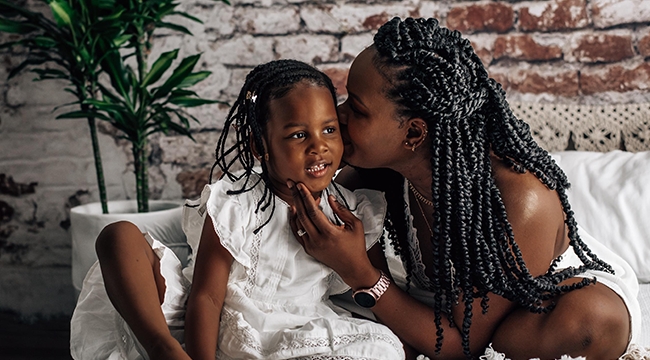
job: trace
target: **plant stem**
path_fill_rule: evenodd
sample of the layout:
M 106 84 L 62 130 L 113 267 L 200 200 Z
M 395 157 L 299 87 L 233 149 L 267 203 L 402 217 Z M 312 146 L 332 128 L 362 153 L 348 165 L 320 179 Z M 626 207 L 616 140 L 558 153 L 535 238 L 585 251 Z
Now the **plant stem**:
M 88 117 L 88 122 L 91 135 L 91 139 L 96 170 L 97 180 L 102 211 L 104 214 L 108 214 L 108 210 L 106 188 L 104 178 L 103 169 L 100 151 L 98 141 L 95 119 L 94 117 Z
M 148 212 L 148 182 L 146 168 L 146 139 L 142 141 L 134 144 L 132 150 L 134 158 L 134 170 L 136 178 L 136 192 L 138 208 L 138 212 Z

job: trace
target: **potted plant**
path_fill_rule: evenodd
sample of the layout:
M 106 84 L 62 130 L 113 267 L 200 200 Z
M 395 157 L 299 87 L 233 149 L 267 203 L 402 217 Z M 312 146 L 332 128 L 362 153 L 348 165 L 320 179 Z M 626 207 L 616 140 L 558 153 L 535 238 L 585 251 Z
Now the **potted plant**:
M 0 0 L 0 30 L 20 35 L 20 39 L 0 45 L 4 47 L 19 45 L 28 50 L 27 59 L 9 74 L 14 75 L 26 68 L 38 74 L 36 80 L 65 79 L 73 86 L 67 90 L 76 96 L 76 109 L 57 118 L 86 118 L 90 126 L 100 190 L 104 195 L 101 204 L 88 204 L 71 209 L 71 231 L 73 239 L 73 282 L 78 291 L 88 268 L 95 262 L 94 239 L 105 225 L 120 219 L 129 219 L 138 225 L 142 231 L 152 231 L 164 242 L 181 242 L 180 209 L 177 202 L 157 202 L 154 210 L 164 210 L 153 215 L 141 214 L 136 217 L 124 214 L 131 212 L 146 213 L 149 209 L 147 171 L 147 139 L 153 134 L 174 132 L 191 138 L 190 121 L 199 121 L 184 109 L 219 102 L 202 98 L 189 88 L 211 75 L 209 71 L 192 71 L 201 55 L 192 55 L 185 58 L 171 70 L 180 50 L 176 49 L 164 53 L 149 66 L 148 58 L 154 29 L 165 28 L 191 35 L 185 27 L 165 21 L 168 15 L 178 15 L 197 22 L 201 20 L 175 9 L 179 4 L 170 0 L 90 0 L 86 1 L 54 0 L 47 2 L 56 21 L 51 21 L 41 14 L 20 7 L 4 0 Z M 108 121 L 120 131 L 120 136 L 131 142 L 136 180 L 137 208 L 131 201 L 106 203 L 99 151 L 94 123 L 96 119 Z M 109 82 L 98 81 L 103 73 Z M 110 209 L 118 214 L 105 214 Z M 162 218 L 165 213 L 172 219 Z M 155 220 L 152 225 L 146 220 Z M 42 67 L 51 64 L 55 67 Z

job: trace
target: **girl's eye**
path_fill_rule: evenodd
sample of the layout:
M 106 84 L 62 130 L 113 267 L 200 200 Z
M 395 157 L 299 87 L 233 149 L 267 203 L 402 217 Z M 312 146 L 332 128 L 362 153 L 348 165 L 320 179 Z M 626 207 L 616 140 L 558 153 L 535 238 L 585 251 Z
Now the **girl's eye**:
M 305 133 L 301 132 L 297 132 L 299 133 L 292 134 L 290 137 L 290 138 L 301 139 L 305 137 L 306 136 Z
M 335 133 L 337 129 L 335 128 L 337 127 L 327 127 L 324 131 L 324 133 L 329 134 Z

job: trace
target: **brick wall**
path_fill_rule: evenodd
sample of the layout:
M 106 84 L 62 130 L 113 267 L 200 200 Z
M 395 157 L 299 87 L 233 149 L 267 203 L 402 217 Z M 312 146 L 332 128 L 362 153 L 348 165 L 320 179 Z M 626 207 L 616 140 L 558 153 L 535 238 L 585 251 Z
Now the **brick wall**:
M 646 102 L 650 100 L 650 62 L 650 1 L 634 0 L 464 1 L 362 1 L 234 0 L 231 7 L 207 0 L 182 0 L 185 10 L 203 20 L 204 24 L 186 23 L 195 36 L 178 36 L 160 32 L 154 46 L 155 54 L 180 46 L 184 55 L 203 53 L 200 67 L 213 71 L 213 75 L 199 87 L 204 97 L 233 101 L 247 72 L 256 64 L 279 58 L 295 58 L 315 64 L 330 74 L 343 97 L 348 67 L 355 55 L 372 42 L 372 35 L 380 25 L 394 16 L 439 17 L 443 25 L 459 30 L 469 38 L 492 76 L 504 85 L 511 101 L 589 103 L 596 104 Z M 98 199 L 87 127 L 84 121 L 54 119 L 62 110 L 52 112 L 53 107 L 72 100 L 62 89 L 65 84 L 54 82 L 32 82 L 28 72 L 6 83 L 7 72 L 21 61 L 21 53 L 0 52 L 0 172 L 0 308 L 16 311 L 27 316 L 70 314 L 75 302 L 70 277 L 69 207 Z M 202 122 L 195 127 L 196 143 L 179 136 L 152 137 L 150 179 L 152 198 L 175 199 L 197 196 L 206 179 L 221 125 L 228 109 L 217 105 L 197 108 L 194 113 Z M 108 126 L 102 125 L 100 138 L 110 199 L 134 198 L 134 181 L 129 148 Z M 28 7 L 39 6 L 34 0 L 27 0 Z

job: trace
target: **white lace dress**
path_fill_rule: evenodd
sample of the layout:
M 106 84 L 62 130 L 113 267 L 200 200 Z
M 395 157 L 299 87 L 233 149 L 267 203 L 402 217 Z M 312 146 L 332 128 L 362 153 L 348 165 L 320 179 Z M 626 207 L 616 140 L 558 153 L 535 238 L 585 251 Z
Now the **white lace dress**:
M 240 195 L 227 195 L 227 191 L 233 189 L 233 183 L 223 180 L 205 187 L 199 202 L 190 202 L 184 214 L 184 229 L 195 254 L 205 213 L 210 215 L 223 245 L 234 257 L 229 277 L 225 302 L 221 315 L 217 359 L 287 359 L 291 358 L 324 359 L 404 359 L 401 341 L 386 327 L 371 321 L 352 318 L 348 312 L 332 304 L 328 299 L 329 295 L 345 292 L 348 288 L 333 271 L 308 255 L 294 237 L 289 226 L 289 206 L 276 196 L 275 210 L 269 222 L 257 234 L 253 233 L 269 218 L 270 210 L 254 213 L 263 190 L 261 186 Z M 87 276 L 71 324 L 71 353 L 75 359 L 134 359 L 146 356 L 128 328 L 110 304 L 104 290 L 99 267 L 95 265 Z M 154 250 L 161 258 L 161 270 L 167 282 L 167 290 L 162 308 L 173 335 L 183 343 L 183 322 L 185 305 L 193 270 L 193 258 L 182 271 L 180 263 L 171 251 L 155 240 L 149 238 Z M 327 216 L 335 219 L 326 199 L 327 194 L 334 194 L 342 202 L 341 193 L 351 209 L 362 221 L 366 230 L 366 245 L 369 249 L 378 239 L 381 234 L 385 211 L 385 203 L 382 193 L 360 189 L 353 193 L 339 187 L 341 195 L 331 185 L 323 194 L 320 205 Z M 238 190 L 241 184 L 235 182 L 234 188 Z

